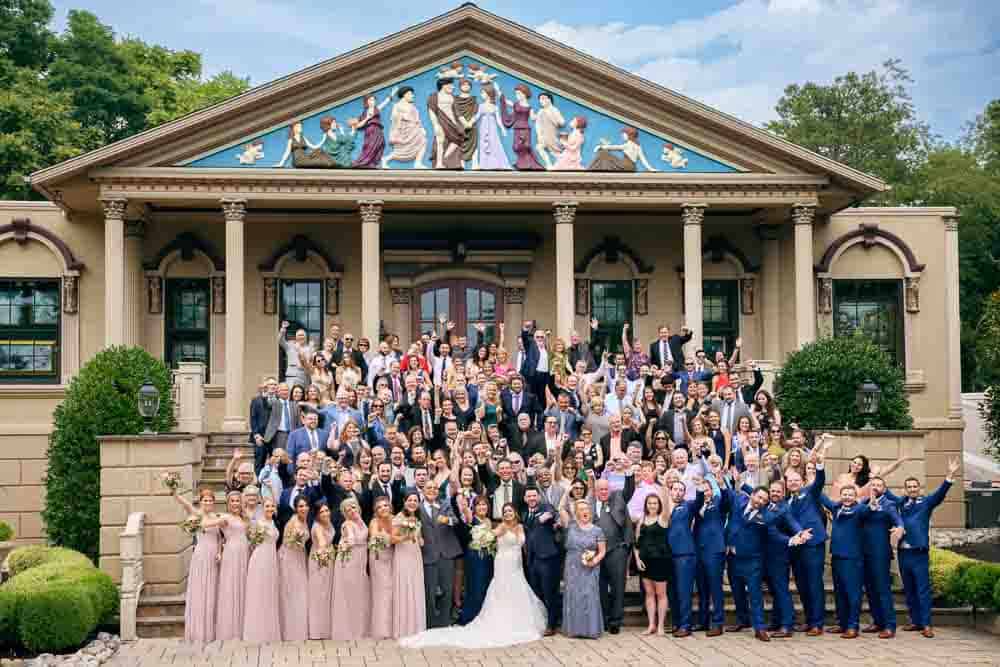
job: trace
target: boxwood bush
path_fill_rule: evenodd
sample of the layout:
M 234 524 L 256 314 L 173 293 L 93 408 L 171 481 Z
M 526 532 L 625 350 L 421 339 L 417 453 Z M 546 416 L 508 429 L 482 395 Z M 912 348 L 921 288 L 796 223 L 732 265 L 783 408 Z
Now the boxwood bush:
M 994 592 L 997 584 L 1000 580 L 1000 565 L 983 562 L 976 562 L 965 568 L 962 578 L 961 590 L 965 602 L 977 609 L 994 609 Z
M 11 557 L 20 569 L 7 583 L 0 587 L 0 639 L 7 642 L 17 642 L 33 652 L 52 652 L 75 648 L 83 643 L 98 625 L 109 620 L 115 615 L 118 605 L 118 591 L 108 575 L 94 567 L 85 555 L 64 549 L 41 547 L 27 547 L 13 551 Z
M 174 424 L 169 371 L 164 364 L 140 348 L 111 347 L 99 353 L 85 365 L 71 382 L 64 399 L 54 412 L 54 429 L 49 441 L 45 507 L 43 513 L 48 537 L 53 543 L 79 551 L 96 560 L 99 546 L 100 456 L 98 435 L 136 435 L 145 427 L 137 409 L 137 391 L 148 377 L 158 389 L 161 396 L 159 412 L 152 425 L 153 431 L 168 432 Z
M 931 548 L 929 559 L 930 563 L 929 568 L 933 597 L 938 604 L 951 607 L 962 605 L 960 584 L 962 569 L 975 562 L 975 560 L 957 553 L 943 549 Z
M 868 380 L 878 385 L 882 391 L 878 411 L 870 420 L 876 428 L 886 430 L 906 430 L 912 428 L 913 422 L 904 390 L 904 373 L 885 352 L 864 335 L 858 333 L 852 336 L 824 338 L 806 345 L 789 355 L 775 383 L 775 399 L 781 410 L 784 423 L 795 422 L 807 429 L 857 429 L 865 425 L 867 417 L 856 412 L 855 399 L 857 387 Z
M 0 542 L 4 542 L 12 540 L 14 536 L 14 532 L 11 526 L 7 522 L 0 521 Z

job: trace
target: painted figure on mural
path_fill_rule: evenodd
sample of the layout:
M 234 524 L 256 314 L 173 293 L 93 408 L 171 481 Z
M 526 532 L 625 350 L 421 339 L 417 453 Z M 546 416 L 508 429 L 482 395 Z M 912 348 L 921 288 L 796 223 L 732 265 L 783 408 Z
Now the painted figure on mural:
M 486 70 L 475 63 L 469 63 L 468 68 L 469 72 L 468 76 L 485 87 L 493 86 L 497 73 L 488 73 Z
M 391 161 L 412 162 L 415 169 L 424 169 L 423 156 L 427 147 L 427 136 L 426 131 L 421 122 L 418 108 L 414 103 L 415 93 L 413 88 L 409 86 L 404 86 L 394 93 L 398 100 L 392 108 L 389 138 L 389 143 L 392 149 L 391 153 L 383 158 L 382 167 L 386 169 Z
M 364 104 L 365 110 L 363 115 L 358 120 L 356 129 L 363 131 L 363 142 L 360 154 L 351 165 L 358 168 L 376 168 L 380 166 L 385 148 L 385 140 L 381 112 L 390 101 L 395 92 L 394 88 L 382 102 L 378 103 L 375 95 L 370 95 L 365 98 Z
M 453 79 L 438 79 L 437 84 L 437 92 L 429 96 L 427 106 L 431 121 L 433 133 L 432 150 L 434 151 L 433 166 L 438 169 L 462 169 L 462 145 L 464 138 L 464 133 L 458 121 L 455 108 L 454 83 Z
M 514 89 L 515 101 L 508 100 L 501 94 L 501 109 L 503 125 L 508 128 L 514 128 L 514 135 L 512 148 L 516 156 L 515 168 L 519 170 L 543 170 L 544 166 L 540 163 L 534 153 L 531 132 L 532 109 L 529 102 L 531 95 L 530 89 L 525 84 L 518 84 Z
M 461 146 L 462 159 L 463 163 L 471 163 L 471 169 L 478 169 L 478 143 L 479 137 L 478 128 L 474 122 L 478 111 L 478 101 L 472 94 L 472 81 L 464 78 L 458 81 L 459 94 L 454 101 L 455 118 L 460 122 L 464 130 L 464 136 Z
M 263 141 L 257 140 L 245 144 L 242 151 L 237 153 L 237 159 L 239 164 L 248 165 L 252 165 L 264 157 Z
M 463 63 L 456 61 L 448 65 L 440 68 L 437 74 L 437 79 L 458 79 L 463 77 Z
M 307 162 L 306 157 L 310 150 L 314 150 L 322 144 L 313 145 L 304 135 L 303 130 L 303 126 L 301 122 L 295 122 L 289 127 L 286 148 L 281 159 L 275 166 L 279 168 L 284 167 L 290 157 L 292 160 L 292 165 L 296 167 L 303 166 L 300 162 Z
M 618 145 L 611 144 L 605 139 L 600 139 L 600 145 L 596 146 L 594 150 L 597 155 L 589 166 L 587 170 L 596 171 L 637 172 L 637 165 L 641 163 L 646 170 L 652 172 L 658 171 L 649 164 L 638 141 L 638 130 L 631 127 L 624 127 L 622 131 L 623 143 Z M 622 152 L 621 157 L 614 156 L 612 152 Z
M 331 167 L 336 168 L 350 168 L 352 164 L 352 156 L 356 143 L 356 132 L 357 122 L 355 118 L 348 119 L 349 132 L 345 132 L 343 128 L 339 126 L 335 118 L 329 116 L 325 116 L 320 119 L 320 126 L 324 133 L 324 140 L 320 149 L 329 156 L 332 162 Z
M 582 150 L 585 140 L 584 132 L 587 126 L 587 119 L 582 116 L 576 116 L 570 122 L 570 132 L 559 136 L 561 150 L 552 166 L 551 170 L 583 170 L 582 157 Z
M 535 149 L 547 169 L 551 169 L 555 158 L 562 149 L 559 139 L 559 130 L 565 125 L 565 121 L 560 111 L 554 106 L 551 94 L 542 91 L 538 97 L 540 109 L 532 112 L 532 117 L 535 123 L 536 135 Z
M 666 143 L 663 148 L 661 159 L 675 169 L 682 169 L 687 167 L 688 163 L 688 158 L 684 156 L 681 148 L 670 143 Z
M 472 120 L 461 118 L 463 124 L 467 127 L 477 126 L 478 147 L 473 169 L 488 170 L 510 170 L 511 166 L 503 145 L 501 141 L 501 136 L 506 136 L 506 130 L 503 126 L 499 109 L 496 103 L 498 91 L 494 85 L 481 87 L 480 96 L 481 100 L 476 115 Z

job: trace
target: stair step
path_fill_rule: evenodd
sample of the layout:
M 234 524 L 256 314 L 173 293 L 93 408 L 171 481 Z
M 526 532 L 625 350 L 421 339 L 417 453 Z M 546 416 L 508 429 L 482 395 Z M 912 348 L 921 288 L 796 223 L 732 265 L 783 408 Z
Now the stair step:
M 136 627 L 136 631 L 139 638 L 147 639 L 154 638 L 178 638 L 184 636 L 184 629 L 185 619 L 183 615 L 177 616 L 143 617 L 137 618 Z
M 154 619 L 159 618 L 174 618 L 178 617 L 183 618 L 185 606 L 185 597 L 182 593 L 177 595 L 149 596 L 143 596 L 140 600 L 137 611 L 137 617 Z

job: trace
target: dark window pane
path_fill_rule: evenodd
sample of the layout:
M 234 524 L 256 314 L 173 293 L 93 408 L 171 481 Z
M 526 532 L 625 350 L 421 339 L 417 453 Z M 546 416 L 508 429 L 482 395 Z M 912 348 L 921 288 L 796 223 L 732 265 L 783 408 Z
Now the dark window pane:
M 591 281 L 591 316 L 599 321 L 597 337 L 605 343 L 610 351 L 617 352 L 621 350 L 621 334 L 624 323 L 632 321 L 632 281 Z
M 58 349 L 60 314 L 60 282 L 56 280 L 23 280 L 0 280 L 0 377 L 9 382 L 25 381 L 58 381 Z
M 856 331 L 860 331 L 887 352 L 898 365 L 903 363 L 903 322 L 900 314 L 901 302 L 901 282 L 897 280 L 834 280 L 834 336 L 853 335 Z

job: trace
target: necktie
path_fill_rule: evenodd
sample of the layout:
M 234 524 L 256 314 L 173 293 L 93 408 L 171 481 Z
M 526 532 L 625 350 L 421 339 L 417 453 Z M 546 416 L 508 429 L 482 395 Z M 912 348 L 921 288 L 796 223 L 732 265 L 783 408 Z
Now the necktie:
M 505 486 L 505 495 L 504 504 L 510 503 L 512 502 L 511 493 L 511 486 L 510 482 L 506 482 L 504 486 Z
M 318 449 L 318 444 L 317 440 L 316 431 L 312 429 L 309 429 L 310 443 L 312 450 Z
M 391 503 L 391 489 L 389 485 L 390 484 L 383 483 L 383 489 L 385 496 L 387 496 Z
M 669 359 L 669 353 L 666 342 L 662 341 L 660 344 L 661 348 L 660 352 L 661 362 L 661 367 L 663 364 L 663 362 Z
M 399 395 L 399 382 L 398 377 L 393 376 L 393 401 L 398 403 Z
M 287 429 L 291 429 L 292 427 L 291 420 L 289 403 L 286 399 L 282 401 L 283 404 L 284 422 Z
M 424 410 L 424 434 L 426 439 L 431 439 L 432 435 L 431 424 L 430 420 L 429 411 Z
M 514 395 L 514 404 L 513 411 L 515 415 L 519 413 L 521 402 L 521 394 L 519 393 Z

